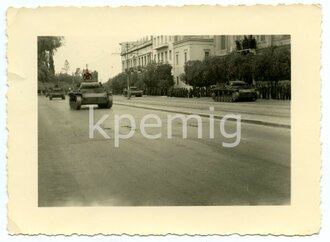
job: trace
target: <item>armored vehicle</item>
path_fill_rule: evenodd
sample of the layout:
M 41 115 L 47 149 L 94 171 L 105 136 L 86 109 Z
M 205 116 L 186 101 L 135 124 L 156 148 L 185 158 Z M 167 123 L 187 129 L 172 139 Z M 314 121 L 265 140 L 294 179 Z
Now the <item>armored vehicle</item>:
M 71 91 L 69 94 L 69 98 L 70 98 L 69 102 L 72 109 L 80 110 L 81 106 L 84 105 L 96 104 L 99 108 L 103 108 L 110 109 L 112 106 L 113 101 L 112 96 L 112 94 L 105 89 L 101 83 L 97 82 L 82 82 L 77 90 Z
M 217 86 L 213 86 L 211 90 L 211 95 L 214 100 L 220 102 L 235 102 L 241 100 L 248 100 L 255 101 L 257 98 L 257 94 L 256 90 L 243 81 L 233 81 L 228 84 L 229 85 Z
M 47 92 L 46 96 L 48 96 L 50 101 L 51 100 L 54 98 L 61 98 L 63 101 L 65 98 L 65 94 L 66 94 L 64 90 L 62 88 L 58 87 L 55 87 L 51 89 Z
M 123 94 L 125 97 L 130 96 L 128 97 L 132 96 L 141 97 L 143 96 L 143 91 L 138 89 L 138 88 L 134 86 L 130 86 L 132 87 L 129 87 L 128 91 L 127 88 L 124 89 Z

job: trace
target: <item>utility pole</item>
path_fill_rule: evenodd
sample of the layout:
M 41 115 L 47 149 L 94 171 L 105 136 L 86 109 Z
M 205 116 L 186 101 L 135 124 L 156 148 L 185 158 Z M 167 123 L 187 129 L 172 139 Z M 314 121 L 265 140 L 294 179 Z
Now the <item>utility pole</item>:
M 130 86 L 129 73 L 128 58 L 128 47 L 129 45 L 127 41 L 126 44 L 126 61 L 127 69 L 126 67 L 127 79 L 127 99 L 130 99 Z
M 128 52 L 129 44 L 130 43 L 126 42 L 124 48 L 125 46 L 125 53 L 126 67 L 126 71 L 125 69 L 126 75 L 126 80 L 127 84 L 126 82 L 127 88 L 127 99 L 130 99 L 130 93 L 129 95 L 130 91 L 129 93 L 130 88 L 129 71 L 128 56 Z M 112 55 L 122 54 L 123 52 L 119 53 L 112 53 Z

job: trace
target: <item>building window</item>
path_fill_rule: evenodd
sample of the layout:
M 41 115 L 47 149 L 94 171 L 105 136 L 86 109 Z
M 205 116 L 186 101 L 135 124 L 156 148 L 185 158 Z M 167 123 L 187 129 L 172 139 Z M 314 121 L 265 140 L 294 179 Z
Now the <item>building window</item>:
M 171 62 L 172 58 L 172 52 L 173 51 L 169 50 L 169 59 Z
M 167 36 L 165 36 L 165 43 L 167 43 Z
M 223 50 L 225 49 L 225 36 L 221 36 L 220 43 L 220 49 Z
M 163 56 L 164 58 L 163 53 L 163 51 L 161 54 L 161 62 L 165 61 L 164 60 Z
M 167 63 L 168 60 L 167 51 L 165 51 L 165 60 Z
M 158 53 L 157 57 L 158 55 L 158 62 L 160 62 L 160 53 Z
M 163 36 L 161 36 L 161 44 L 165 43 L 163 41 Z
M 160 39 L 158 35 L 157 40 L 157 45 L 159 45 L 159 39 Z
M 205 51 L 205 59 L 209 57 L 209 51 Z
M 176 65 L 180 64 L 179 63 L 179 57 L 177 53 L 176 55 L 176 59 L 175 62 L 176 60 Z
M 188 62 L 187 61 L 187 52 L 185 52 L 184 55 L 184 63 Z
M 176 77 L 177 81 L 177 87 L 179 84 L 179 77 Z
M 154 61 L 156 61 L 156 54 L 154 54 Z

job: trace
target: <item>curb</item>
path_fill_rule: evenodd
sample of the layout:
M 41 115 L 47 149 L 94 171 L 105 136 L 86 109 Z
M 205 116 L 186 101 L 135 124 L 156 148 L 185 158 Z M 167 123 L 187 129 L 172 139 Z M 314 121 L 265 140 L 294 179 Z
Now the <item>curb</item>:
M 128 104 L 119 102 L 114 102 L 114 104 L 131 107 L 138 108 L 142 108 L 142 109 L 159 111 L 175 113 L 182 114 L 190 115 L 193 114 L 197 114 L 202 117 L 209 117 L 209 114 L 201 113 L 197 113 L 184 111 L 180 111 L 171 109 L 161 108 L 151 107 L 136 105 L 132 104 Z M 281 123 L 277 123 L 265 121 L 258 120 L 252 119 L 241 119 L 242 124 L 243 123 L 259 125 L 267 126 L 272 127 L 277 127 L 282 128 L 291 129 L 291 125 Z M 225 116 L 214 114 L 214 118 L 219 119 L 221 119 Z M 227 119 L 230 121 L 234 121 L 235 120 Z

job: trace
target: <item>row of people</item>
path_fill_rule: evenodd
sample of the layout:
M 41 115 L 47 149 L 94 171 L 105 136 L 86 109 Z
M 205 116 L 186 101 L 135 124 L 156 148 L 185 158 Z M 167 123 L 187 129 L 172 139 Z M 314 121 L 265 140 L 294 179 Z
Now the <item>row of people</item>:
M 255 86 L 258 93 L 258 99 L 270 99 L 287 100 L 291 100 L 291 81 L 280 81 L 278 82 L 257 82 Z M 173 97 L 184 97 L 188 98 L 197 97 L 211 97 L 212 93 L 212 87 L 196 87 L 195 89 L 189 88 L 172 88 L 168 90 L 168 96 Z

